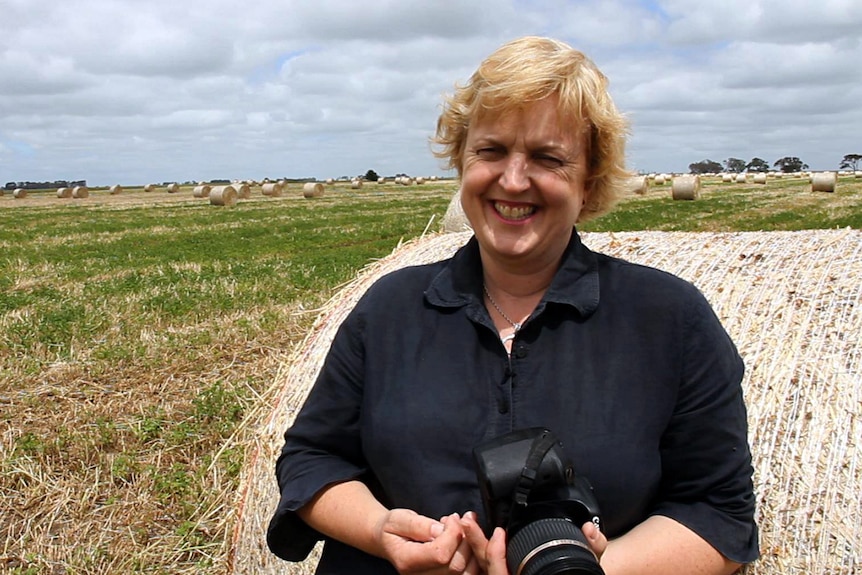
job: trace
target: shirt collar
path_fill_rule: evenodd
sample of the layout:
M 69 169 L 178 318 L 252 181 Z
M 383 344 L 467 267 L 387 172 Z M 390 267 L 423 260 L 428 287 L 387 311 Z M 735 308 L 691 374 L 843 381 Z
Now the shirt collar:
M 591 315 L 599 305 L 599 284 L 598 267 L 596 254 L 583 245 L 575 229 L 563 255 L 560 266 L 536 311 L 540 312 L 550 302 L 574 307 L 584 317 Z M 478 243 L 474 235 L 468 242 L 456 252 L 449 262 L 431 282 L 424 295 L 429 304 L 440 307 L 461 307 L 474 302 L 482 302 L 482 268 Z

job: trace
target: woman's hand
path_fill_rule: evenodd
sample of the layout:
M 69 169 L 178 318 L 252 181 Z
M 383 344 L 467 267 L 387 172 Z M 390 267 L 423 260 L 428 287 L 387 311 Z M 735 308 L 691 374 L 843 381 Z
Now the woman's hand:
M 496 528 L 490 540 L 486 538 L 483 531 L 477 522 L 475 513 L 467 512 L 461 521 L 461 525 L 464 530 L 466 540 L 470 545 L 474 555 L 484 573 L 488 575 L 509 575 L 506 558 L 506 533 L 501 527 Z M 588 522 L 582 526 L 582 530 L 589 545 L 599 560 L 607 547 L 607 540 L 603 533 L 592 523 Z
M 607 548 L 608 543 L 607 539 L 601 531 L 591 522 L 587 522 L 581 528 L 584 535 L 593 552 L 599 561 L 600 562 L 603 554 Z
M 465 540 L 469 545 L 482 573 L 489 575 L 509 575 L 506 560 L 506 534 L 502 528 L 496 528 L 491 538 L 487 539 L 481 527 L 478 523 L 476 514 L 468 511 L 461 520 L 461 526 L 464 530 Z
M 395 509 L 388 512 L 378 524 L 377 537 L 385 557 L 401 574 L 446 575 L 480 575 L 479 566 L 470 546 L 465 539 L 459 516 L 454 514 L 437 521 L 405 509 Z

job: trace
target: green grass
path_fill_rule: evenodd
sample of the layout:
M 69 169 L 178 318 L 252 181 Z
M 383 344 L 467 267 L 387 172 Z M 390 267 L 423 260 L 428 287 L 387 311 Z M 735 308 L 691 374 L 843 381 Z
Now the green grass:
M 0 573 L 218 573 L 229 526 L 227 509 L 244 461 L 241 448 L 223 449 L 229 437 L 244 433 L 239 424 L 272 382 L 292 347 L 301 341 L 321 305 L 361 268 L 391 252 L 400 241 L 414 238 L 445 213 L 455 183 L 397 189 L 356 191 L 339 188 L 314 201 L 292 196 L 245 201 L 230 209 L 212 207 L 204 201 L 178 198 L 160 203 L 156 194 L 132 194 L 129 202 L 92 191 L 89 200 L 71 202 L 37 197 L 28 206 L 0 196 L 0 547 Z M 671 201 L 669 186 L 623 200 L 614 212 L 579 227 L 584 231 L 665 230 L 688 231 L 787 230 L 862 226 L 862 182 L 844 179 L 835 194 L 811 193 L 803 181 L 772 181 L 768 186 L 706 184 L 698 201 Z M 21 521 L 23 510 L 40 521 Z M 38 527 L 52 524 L 50 534 Z

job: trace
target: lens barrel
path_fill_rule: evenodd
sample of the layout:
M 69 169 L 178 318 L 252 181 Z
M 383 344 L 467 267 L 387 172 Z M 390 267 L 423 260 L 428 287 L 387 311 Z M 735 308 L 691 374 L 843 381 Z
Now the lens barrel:
M 580 528 L 566 518 L 547 518 L 533 521 L 524 525 L 516 532 L 510 536 L 507 546 L 507 560 L 509 571 L 512 575 L 605 575 Z

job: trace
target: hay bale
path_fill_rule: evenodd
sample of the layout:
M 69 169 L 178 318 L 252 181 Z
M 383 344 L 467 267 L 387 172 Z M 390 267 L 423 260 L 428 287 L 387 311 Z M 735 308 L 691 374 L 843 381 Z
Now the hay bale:
M 811 179 L 811 192 L 834 192 L 838 178 L 834 172 L 819 172 L 821 173 L 812 174 Z
M 351 181 L 351 189 L 361 189 L 363 184 L 362 180 L 361 180 L 356 179 Z
M 378 185 L 385 184 L 386 182 L 386 178 L 384 177 L 378 177 L 377 183 Z
M 756 184 L 766 184 L 767 182 L 767 174 L 764 172 L 757 172 L 753 177 L 753 183 Z
M 171 183 L 166 186 L 166 191 L 170 194 L 174 194 L 179 192 L 180 190 L 180 186 L 176 183 Z
M 155 192 L 158 188 L 159 187 L 155 184 L 148 184 L 144 186 L 143 191 L 148 193 Z
M 75 186 L 72 190 L 72 197 L 78 199 L 83 199 L 89 197 L 89 189 L 85 186 Z
M 403 185 L 408 186 L 413 185 L 414 181 L 412 178 L 408 177 L 404 176 L 406 177 L 402 177 L 400 182 L 402 186 Z
M 303 185 L 303 197 L 308 198 L 315 198 L 323 196 L 325 191 L 323 184 L 316 182 L 308 182 Z
M 734 179 L 733 175 L 729 173 L 724 173 L 721 175 L 721 179 L 723 183 L 733 183 Z
M 208 198 L 212 190 L 212 186 L 208 184 L 200 184 L 195 186 L 193 190 L 193 197 L 198 198 Z
M 847 229 L 792 232 L 698 233 L 644 231 L 582 234 L 585 244 L 595 250 L 635 262 L 664 269 L 694 283 L 703 291 L 738 347 L 747 367 L 742 387 L 747 401 L 762 558 L 744 570 L 745 575 L 807 574 L 828 575 L 859 573 L 862 566 L 862 454 L 862 297 L 862 231 Z M 303 343 L 284 362 L 264 400 L 246 422 L 252 433 L 237 495 L 227 573 L 264 575 L 312 573 L 315 558 L 292 565 L 275 558 L 260 541 L 279 498 L 273 468 L 283 442 L 283 434 L 307 395 L 338 326 L 372 282 L 391 270 L 445 258 L 466 242 L 471 232 L 430 236 L 404 245 L 360 274 L 327 304 Z
M 251 187 L 247 182 L 239 181 L 230 185 L 235 189 L 238 199 L 249 199 L 251 196 Z
M 665 184 L 665 178 L 663 174 L 656 174 L 653 178 L 653 183 L 660 186 Z
M 271 197 L 281 197 L 283 190 L 283 184 L 279 182 L 274 183 L 266 183 L 261 186 L 261 191 L 263 195 Z
M 735 180 L 736 183 L 746 183 L 747 179 L 745 173 L 740 173 L 736 175 Z
M 415 182 L 417 185 L 421 185 L 425 183 L 425 178 L 421 177 L 417 177 L 415 180 Z
M 57 198 L 67 199 L 72 197 L 72 188 L 66 187 L 58 188 L 56 194 Z
M 123 189 L 119 184 L 116 184 L 109 187 L 109 194 L 112 195 L 118 195 L 122 193 Z
M 675 176 L 672 180 L 672 200 L 694 200 L 700 197 L 701 180 L 699 175 L 681 175 Z
M 627 194 L 645 195 L 648 191 L 649 187 L 647 176 L 633 176 L 627 179 L 625 189 Z
M 226 206 L 230 207 L 236 205 L 238 198 L 238 194 L 236 188 L 232 185 L 214 186 L 210 191 L 209 198 L 211 205 Z
M 862 178 L 862 171 L 858 171 L 858 170 L 854 172 L 854 178 Z
M 443 218 L 441 226 L 441 231 L 445 233 L 454 233 L 468 231 L 472 230 L 471 225 L 464 212 L 461 202 L 461 191 L 459 188 L 451 199 Z
M 18 199 L 22 199 L 26 198 L 27 194 L 26 190 L 22 188 L 17 188 L 13 190 L 13 198 Z M 3 192 L 1 188 L 0 191 L 0 195 L 3 195 Z

